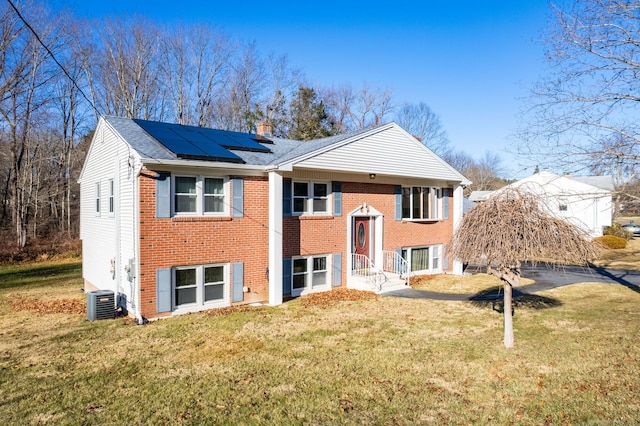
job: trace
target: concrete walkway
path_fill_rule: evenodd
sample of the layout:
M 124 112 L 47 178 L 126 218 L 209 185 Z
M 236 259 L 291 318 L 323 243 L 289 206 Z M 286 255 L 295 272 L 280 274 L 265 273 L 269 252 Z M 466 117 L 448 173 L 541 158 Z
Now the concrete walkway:
M 525 264 L 521 269 L 523 278 L 533 279 L 535 283 L 513 288 L 513 298 L 523 295 L 532 294 L 566 285 L 585 282 L 593 282 L 622 285 L 640 293 L 640 271 L 619 270 L 606 268 L 567 266 L 556 266 L 548 267 L 544 265 L 530 266 Z M 451 301 L 469 301 L 494 300 L 503 298 L 501 290 L 486 293 L 472 294 L 458 294 L 434 292 L 409 288 L 382 293 L 383 296 Z M 484 270 L 468 270 L 466 272 L 474 273 L 483 272 Z

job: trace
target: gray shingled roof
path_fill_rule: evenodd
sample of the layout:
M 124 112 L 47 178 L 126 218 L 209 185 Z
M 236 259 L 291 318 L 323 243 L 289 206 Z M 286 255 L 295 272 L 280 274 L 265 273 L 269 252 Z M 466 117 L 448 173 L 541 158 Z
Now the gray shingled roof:
M 269 138 L 274 144 L 262 144 L 273 152 L 270 153 L 243 151 L 228 149 L 233 153 L 241 157 L 246 164 L 260 166 L 277 165 L 345 140 L 361 133 L 372 130 L 368 129 L 364 131 L 357 131 L 330 137 L 308 141 L 301 141 L 278 138 Z M 180 160 L 177 156 L 145 131 L 131 119 L 108 116 L 104 117 L 105 121 L 119 133 L 142 158 L 160 160 Z
M 483 201 L 490 197 L 495 191 L 472 191 L 469 197 L 469 200 L 473 202 Z
M 589 176 L 579 177 L 567 176 L 576 181 L 583 183 L 602 189 L 609 191 L 614 191 L 614 182 L 612 176 Z

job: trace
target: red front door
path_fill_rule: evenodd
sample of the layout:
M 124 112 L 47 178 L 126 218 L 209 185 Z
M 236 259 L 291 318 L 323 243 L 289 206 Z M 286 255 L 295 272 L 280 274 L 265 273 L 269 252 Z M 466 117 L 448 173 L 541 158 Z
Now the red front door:
M 355 217 L 354 235 L 353 237 L 354 239 L 355 253 L 363 255 L 370 257 L 370 233 L 369 229 L 370 219 L 369 217 Z

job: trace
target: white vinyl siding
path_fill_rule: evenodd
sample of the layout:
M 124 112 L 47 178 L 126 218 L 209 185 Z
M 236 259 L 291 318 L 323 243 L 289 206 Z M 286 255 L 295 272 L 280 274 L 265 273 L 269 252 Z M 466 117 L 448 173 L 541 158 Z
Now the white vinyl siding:
M 135 259 L 135 242 L 134 213 L 135 203 L 133 198 L 134 188 L 137 184 L 137 179 L 131 167 L 139 161 L 139 157 L 135 154 L 131 160 L 128 156 L 129 151 L 124 144 L 101 119 L 86 159 L 81 178 L 80 208 L 80 237 L 82 241 L 83 270 L 82 275 L 87 282 L 99 289 L 110 290 L 124 295 L 128 302 L 132 301 L 132 284 L 127 278 L 127 274 L 124 270 L 130 259 Z M 101 211 L 105 217 L 96 216 L 97 199 L 96 182 L 101 182 Z M 113 214 L 111 210 L 111 182 L 113 182 Z M 107 212 L 111 219 L 106 221 Z
M 390 126 L 380 129 L 378 132 L 335 149 L 296 163 L 296 167 L 319 170 L 345 171 L 365 174 L 374 173 L 381 175 L 404 176 L 420 179 L 430 179 L 460 181 L 462 176 L 417 140 L 398 128 Z

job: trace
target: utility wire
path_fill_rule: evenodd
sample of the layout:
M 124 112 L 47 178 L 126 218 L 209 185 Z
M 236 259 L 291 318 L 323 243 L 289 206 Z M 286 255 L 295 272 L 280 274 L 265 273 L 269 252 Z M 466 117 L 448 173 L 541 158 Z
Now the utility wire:
M 46 51 L 54 61 L 78 90 L 82 96 L 89 104 L 93 109 L 98 118 L 102 115 L 95 105 L 88 97 L 76 81 L 68 72 L 65 68 L 57 59 L 51 50 L 45 44 L 42 40 L 38 34 L 22 15 L 12 0 L 7 0 L 10 5 L 16 13 L 19 18 L 35 37 L 39 43 Z

